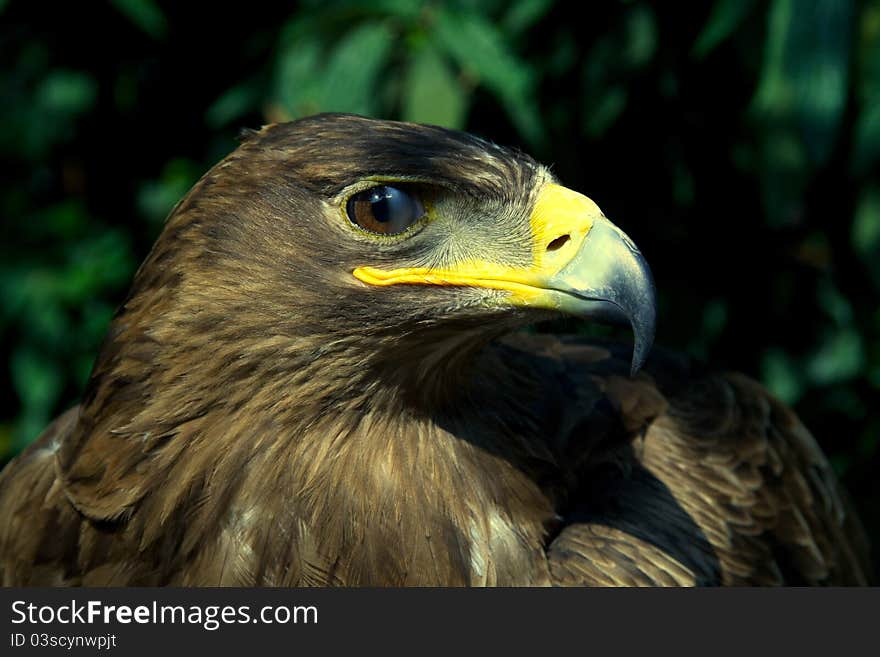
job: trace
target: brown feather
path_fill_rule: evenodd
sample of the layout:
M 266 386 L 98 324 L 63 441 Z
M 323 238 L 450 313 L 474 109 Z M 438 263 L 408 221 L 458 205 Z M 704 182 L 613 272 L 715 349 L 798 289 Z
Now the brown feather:
M 195 453 L 184 476 L 172 467 L 168 481 L 156 486 L 127 521 L 98 521 L 73 510 L 55 474 L 57 445 L 70 436 L 77 410 L 66 413 L 2 475 L 0 489 L 4 584 L 363 585 L 448 584 L 666 585 L 715 584 L 865 584 L 869 577 L 865 538 L 852 511 L 811 436 L 787 409 L 742 376 L 695 376 L 650 360 L 647 372 L 630 381 L 618 374 L 628 366 L 598 347 L 569 340 L 552 340 L 554 363 L 545 362 L 549 338 L 518 337 L 486 351 L 480 361 L 498 374 L 495 391 L 516 374 L 503 371 L 503 361 L 543 375 L 551 371 L 580 383 L 565 405 L 577 420 L 566 423 L 548 418 L 543 426 L 571 426 L 564 437 L 535 434 L 527 439 L 558 445 L 548 480 L 529 461 L 493 453 L 474 439 L 487 426 L 465 432 L 471 442 L 428 421 L 411 419 L 354 429 L 334 448 L 329 432 L 340 430 L 334 421 L 315 428 L 321 444 L 250 446 L 246 453 L 233 449 L 209 468 Z M 663 369 L 664 386 L 651 377 L 653 369 Z

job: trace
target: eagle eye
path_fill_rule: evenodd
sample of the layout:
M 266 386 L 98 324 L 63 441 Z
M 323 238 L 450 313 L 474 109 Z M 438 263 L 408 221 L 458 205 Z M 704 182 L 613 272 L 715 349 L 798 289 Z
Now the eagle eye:
M 349 199 L 346 208 L 349 219 L 359 227 L 369 232 L 386 235 L 400 234 L 424 216 L 425 210 L 421 201 L 413 195 L 396 187 L 382 185 L 357 193 Z

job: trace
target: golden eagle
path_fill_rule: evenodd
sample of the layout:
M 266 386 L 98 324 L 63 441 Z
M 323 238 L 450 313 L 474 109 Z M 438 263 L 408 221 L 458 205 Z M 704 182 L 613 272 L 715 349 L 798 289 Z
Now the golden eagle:
M 586 197 L 560 186 L 549 171 L 526 155 L 448 129 L 335 114 L 264 127 L 205 175 L 174 209 L 108 331 L 81 404 L 62 415 L 0 476 L 0 579 L 4 585 L 587 585 L 860 584 L 869 580 L 866 540 L 823 454 L 793 412 L 744 376 L 710 373 L 680 357 L 655 351 L 645 363 L 654 333 L 655 303 L 651 273 L 634 244 Z M 594 319 L 624 318 L 634 328 L 634 350 L 577 338 L 510 333 L 561 313 Z

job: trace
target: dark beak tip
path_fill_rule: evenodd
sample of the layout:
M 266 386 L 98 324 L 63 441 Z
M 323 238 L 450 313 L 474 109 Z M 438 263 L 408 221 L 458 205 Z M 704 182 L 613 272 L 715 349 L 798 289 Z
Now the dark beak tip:
M 603 218 L 595 223 L 575 256 L 556 276 L 555 288 L 579 300 L 573 307 L 577 316 L 614 324 L 622 323 L 631 325 L 634 344 L 631 363 L 631 375 L 635 376 L 647 359 L 654 342 L 656 315 L 656 293 L 652 272 L 641 252 L 621 230 Z
M 651 347 L 651 342 L 641 344 L 637 341 L 634 345 L 631 363 L 630 378 L 635 377 L 644 365 L 648 358 Z
M 656 293 L 651 272 L 645 263 L 645 271 L 643 293 L 643 297 L 639 303 L 630 309 L 630 321 L 634 339 L 631 367 L 631 376 L 634 377 L 644 365 L 648 358 L 654 343 L 656 320 Z

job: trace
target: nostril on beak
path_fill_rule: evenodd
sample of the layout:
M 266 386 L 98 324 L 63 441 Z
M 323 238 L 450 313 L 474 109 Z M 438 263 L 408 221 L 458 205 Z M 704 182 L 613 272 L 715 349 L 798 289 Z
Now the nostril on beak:
M 556 251 L 563 247 L 570 239 L 570 235 L 566 234 L 551 241 L 547 246 L 547 251 L 550 252 Z

